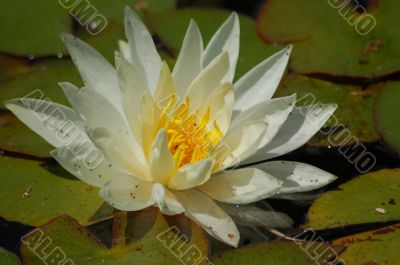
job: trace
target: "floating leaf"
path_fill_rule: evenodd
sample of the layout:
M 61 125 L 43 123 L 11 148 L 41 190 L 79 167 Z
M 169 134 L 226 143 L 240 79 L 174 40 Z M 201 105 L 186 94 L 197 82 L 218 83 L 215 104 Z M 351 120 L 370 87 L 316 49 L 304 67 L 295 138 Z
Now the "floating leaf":
M 0 264 L 5 265 L 22 265 L 22 264 L 17 256 L 13 253 L 6 250 L 2 248 L 0 248 Z
M 198 24 L 206 45 L 218 28 L 232 12 L 214 9 L 200 9 L 190 8 L 166 12 L 151 16 L 151 22 L 155 32 L 160 38 L 166 49 L 176 58 L 180 50 L 185 33 L 190 20 L 192 17 Z M 240 53 L 235 77 L 237 78 L 241 76 L 257 64 L 271 55 L 283 47 L 264 44 L 258 37 L 256 30 L 256 25 L 254 21 L 246 16 L 240 16 L 241 37 L 240 38 Z
M 0 83 L 0 97 L 1 107 L 4 108 L 4 103 L 5 101 L 13 98 L 28 97 L 45 99 L 66 105 L 70 105 L 62 90 L 58 85 L 59 82 L 67 81 L 75 84 L 80 87 L 82 83 L 77 71 L 70 60 L 48 60 L 50 61 L 41 62 L 33 66 L 33 68 L 28 73 L 20 75 L 6 82 Z
M 94 48 L 111 63 L 114 64 L 115 51 L 119 49 L 118 44 L 118 40 L 124 40 L 125 38 L 124 28 L 123 24 L 110 20 L 106 28 L 98 35 L 94 36 L 90 35 L 87 31 L 82 29 L 77 32 L 77 36 L 89 44 Z M 120 16 L 123 17 L 123 12 Z
M 385 222 L 389 221 L 400 220 L 400 213 L 399 209 L 400 197 L 400 169 L 386 169 L 359 176 L 352 180 L 339 186 L 339 189 L 330 191 L 317 198 L 311 207 L 308 213 L 309 222 L 305 226 L 314 229 L 324 229 L 374 222 Z
M 128 6 L 134 10 L 140 15 L 146 15 L 149 13 L 155 13 L 170 10 L 174 8 L 176 4 L 176 0 L 124 0 L 114 1 L 110 2 L 109 0 L 91 0 L 91 4 L 95 7 L 98 13 L 103 15 L 109 20 L 113 20 L 123 24 L 124 20 L 124 10 L 125 6 Z
M 20 121 L 11 113 L 8 111 L 0 110 L 0 126 L 1 130 L 0 135 L 0 149 L 7 151 L 21 153 L 28 155 L 39 157 L 48 157 L 50 156 L 49 152 L 53 149 L 49 144 Z
M 58 218 L 40 227 L 23 238 L 24 243 L 21 248 L 21 255 L 26 263 L 23 265 L 41 265 L 43 261 L 39 258 L 55 249 L 59 249 L 65 254 L 58 258 L 60 262 L 71 260 L 72 264 L 83 264 L 87 265 L 102 264 L 117 264 L 121 265 L 142 264 L 150 265 L 157 264 L 164 264 L 168 265 L 177 264 L 183 264 L 180 262 L 192 262 L 187 264 L 195 264 L 194 260 L 207 257 L 208 253 L 202 246 L 206 244 L 204 235 L 201 229 L 192 222 L 190 223 L 191 235 L 190 242 L 183 241 L 174 231 L 178 231 L 173 227 L 169 226 L 161 214 L 157 214 L 156 219 L 150 230 L 142 238 L 137 241 L 132 243 L 115 245 L 110 249 L 105 246 L 94 236 L 70 217 L 64 216 Z M 44 240 L 46 238 L 51 239 L 51 244 L 42 252 L 40 252 L 40 239 Z M 120 226 L 116 229 L 125 229 L 125 226 Z M 39 246 L 36 250 L 34 246 Z M 39 252 L 39 256 L 35 255 Z
M 292 242 L 273 242 L 269 243 L 265 243 L 252 245 L 245 247 L 220 253 L 212 257 L 213 264 L 218 265 L 237 265 L 241 264 L 252 265 L 259 265 L 263 264 L 268 265 L 309 265 L 316 264 L 314 260 L 308 256 L 306 252 L 302 250 L 300 245 Z
M 124 17 L 124 7 L 129 6 L 141 13 L 158 12 L 169 10 L 175 6 L 176 0 L 128 0 L 112 1 L 104 0 L 82 1 L 63 1 L 45 0 L 38 2 L 18 0 L 4 0 L 0 5 L 0 22 L 2 26 L 0 30 L 0 51 L 26 57 L 31 56 L 35 57 L 59 54 L 59 53 L 66 54 L 66 49 L 59 37 L 59 33 L 72 33 L 73 18 L 85 28 L 91 30 L 96 34 L 101 34 L 101 30 L 108 25 L 110 21 L 116 21 L 122 24 Z M 97 23 L 97 30 L 93 23 Z
M 82 224 L 87 225 L 99 220 L 109 217 L 111 210 L 107 207 L 103 207 L 104 203 L 98 194 L 98 189 L 88 185 L 77 179 L 68 173 L 57 165 L 22 159 L 0 156 L 0 216 L 10 221 L 14 221 L 29 225 L 36 226 L 44 223 L 60 215 L 65 214 L 72 216 Z
M 0 51 L 21 56 L 26 56 L 30 55 L 35 57 L 49 55 L 54 55 L 58 53 L 64 53 L 66 50 L 58 35 L 62 32 L 71 33 L 72 29 L 72 20 L 68 14 L 68 11 L 61 6 L 58 1 L 50 0 L 35 1 L 15 0 L 3 0 L 0 5 L 0 24 L 2 25 L 0 29 Z
M 351 77 L 370 78 L 385 76 L 400 70 L 400 50 L 397 44 L 400 31 L 396 24 L 400 2 L 396 1 L 362 1 L 370 3 L 367 7 L 367 13 L 362 14 L 362 8 L 358 1 L 331 1 L 309 0 L 306 4 L 301 1 L 293 0 L 267 0 L 264 5 L 258 19 L 258 25 L 259 31 L 264 40 L 275 43 L 295 43 L 290 65 L 294 71 L 302 73 L 318 73 Z M 376 28 L 373 27 L 376 20 Z
M 400 118 L 399 120 L 400 107 L 399 101 L 400 95 L 400 82 L 388 82 L 382 84 L 376 85 L 380 88 L 375 102 L 374 109 L 374 125 L 384 141 L 392 148 L 398 152 L 400 152 Z
M 344 251 L 339 254 L 339 257 L 348 265 L 354 265 L 363 264 L 368 265 L 391 264 L 398 264 L 400 258 L 400 254 L 397 247 L 393 247 L 400 245 L 400 224 L 389 226 L 375 230 L 357 234 L 346 237 L 333 241 L 332 244 L 336 246 L 344 247 Z
M 170 10 L 174 8 L 176 4 L 176 0 L 165 0 L 161 1 L 157 0 L 128 0 L 114 1 L 110 2 L 109 0 L 95 0 L 91 2 L 99 14 L 104 15 L 107 19 L 107 26 L 99 34 L 93 35 L 85 28 L 79 29 L 77 33 L 78 37 L 83 39 L 96 49 L 112 63 L 114 63 L 114 51 L 118 50 L 118 40 L 126 40 L 124 28 L 124 10 L 125 6 L 129 6 L 131 8 L 149 25 L 149 29 L 151 30 L 151 21 L 147 18 L 152 14 Z
M 281 84 L 276 93 L 276 96 L 287 96 L 297 92 L 297 106 L 323 103 L 324 104 L 338 104 L 338 107 L 331 119 L 326 123 L 325 130 L 314 136 L 308 143 L 313 146 L 337 146 L 354 144 L 358 142 L 373 142 L 379 139 L 377 132 L 373 129 L 372 114 L 372 107 L 376 89 L 372 88 L 364 90 L 360 87 L 347 85 L 341 85 L 318 79 L 291 73 L 287 76 Z M 346 134 L 343 130 L 347 130 Z

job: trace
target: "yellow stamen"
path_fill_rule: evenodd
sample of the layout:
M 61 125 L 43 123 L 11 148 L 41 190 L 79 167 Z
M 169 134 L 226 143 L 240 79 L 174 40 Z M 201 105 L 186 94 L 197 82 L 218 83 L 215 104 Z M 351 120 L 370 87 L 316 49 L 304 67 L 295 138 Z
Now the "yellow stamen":
M 178 168 L 185 164 L 199 161 L 210 156 L 211 150 L 215 148 L 222 138 L 222 133 L 214 120 L 213 124 L 210 127 L 210 108 L 201 116 L 196 113 L 189 114 L 190 104 L 188 97 L 185 101 L 174 110 L 171 110 L 171 105 L 169 102 L 162 113 L 158 127 L 161 128 L 165 128 L 169 141 L 168 146 L 174 158 L 176 168 Z

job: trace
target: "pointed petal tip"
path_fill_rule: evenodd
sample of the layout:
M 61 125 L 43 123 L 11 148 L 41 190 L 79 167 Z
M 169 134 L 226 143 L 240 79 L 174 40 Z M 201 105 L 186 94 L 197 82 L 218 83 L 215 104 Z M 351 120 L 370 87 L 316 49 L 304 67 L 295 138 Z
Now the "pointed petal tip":
M 125 14 L 131 13 L 135 13 L 134 12 L 127 4 L 124 9 Z
M 233 241 L 226 241 L 227 244 L 235 248 L 238 248 L 240 240 L 240 236 L 238 233 L 238 235 L 234 237 Z
M 229 17 L 228 19 L 233 19 L 236 21 L 234 22 L 239 22 L 239 16 L 237 12 L 235 11 L 233 11 Z
M 125 5 L 125 19 L 132 17 L 133 18 L 137 20 L 140 20 L 141 22 L 141 19 L 134 10 L 127 5 L 126 7 Z
M 68 44 L 69 41 L 80 41 L 80 39 L 74 35 L 67 33 L 60 33 L 59 35 L 62 41 L 66 44 Z
M 5 108 L 11 111 L 12 111 L 12 105 L 16 105 L 18 104 L 20 99 L 16 98 L 12 98 L 14 99 L 11 99 L 4 101 L 4 104 Z
M 196 21 L 192 18 L 190 18 L 189 25 L 189 27 L 193 27 L 198 28 L 198 25 Z
M 165 129 L 164 128 L 160 128 L 162 129 L 159 129 L 154 140 L 155 143 L 156 141 L 156 139 L 163 138 L 165 138 L 163 137 L 167 138 L 167 133 Z

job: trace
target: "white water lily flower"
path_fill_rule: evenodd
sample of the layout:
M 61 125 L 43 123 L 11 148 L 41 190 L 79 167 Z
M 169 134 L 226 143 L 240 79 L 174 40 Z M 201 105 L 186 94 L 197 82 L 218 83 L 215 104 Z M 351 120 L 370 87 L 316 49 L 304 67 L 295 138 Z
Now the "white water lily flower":
M 151 206 L 157 206 L 163 214 L 172 215 L 184 213 L 203 227 L 209 234 L 226 243 L 236 247 L 240 237 L 236 226 L 230 217 L 215 202 L 245 204 L 264 199 L 278 193 L 293 193 L 313 190 L 333 181 L 335 177 L 327 172 L 303 163 L 279 161 L 266 162 L 234 170 L 235 165 L 267 160 L 287 153 L 306 143 L 322 126 L 336 109 L 335 105 L 320 105 L 295 108 L 296 95 L 271 99 L 287 66 L 291 47 L 282 50 L 258 65 L 233 84 L 233 79 L 239 51 L 239 22 L 237 14 L 233 13 L 223 24 L 204 49 L 200 32 L 195 22 L 191 21 L 175 66 L 171 74 L 168 66 L 160 57 L 150 34 L 138 16 L 127 7 L 125 22 L 127 42 L 120 41 L 120 52 L 116 52 L 116 64 L 115 68 L 94 49 L 75 37 L 68 35 L 62 37 L 86 85 L 80 89 L 69 83 L 60 83 L 73 108 L 35 99 L 13 99 L 5 105 L 22 121 L 56 148 L 51 154 L 65 169 L 83 181 L 100 188 L 100 196 L 115 208 L 126 211 L 136 211 Z M 90 168 L 93 159 L 76 150 L 98 148 L 104 155 L 102 163 Z M 72 132 L 78 132 L 79 137 L 71 138 Z

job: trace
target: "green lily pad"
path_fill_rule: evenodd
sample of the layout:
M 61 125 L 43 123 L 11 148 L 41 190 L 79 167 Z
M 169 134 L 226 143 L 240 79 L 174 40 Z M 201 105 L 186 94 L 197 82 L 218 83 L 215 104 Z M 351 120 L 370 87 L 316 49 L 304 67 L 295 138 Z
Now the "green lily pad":
M 70 105 L 62 90 L 58 85 L 59 82 L 67 81 L 73 83 L 78 86 L 82 84 L 81 79 L 77 71 L 71 61 L 67 59 L 62 60 L 51 60 L 35 64 L 28 73 L 17 76 L 10 80 L 0 84 L 0 96 L 1 108 L 4 108 L 4 101 L 14 98 L 27 97 L 45 99 L 65 105 Z
M 316 264 L 312 257 L 309 257 L 307 253 L 301 249 L 301 246 L 292 242 L 272 242 L 266 243 L 252 245 L 233 250 L 222 252 L 212 257 L 213 264 L 218 265 L 237 265 L 241 264 L 252 265 L 278 265 L 309 265 Z
M 124 0 L 114 1 L 110 2 L 109 0 L 94 0 L 90 2 L 97 9 L 98 13 L 104 15 L 108 19 L 116 21 L 120 23 L 124 23 L 124 10 L 125 6 L 128 6 L 134 10 L 140 15 L 146 18 L 147 13 L 154 13 L 161 12 L 174 9 L 176 5 L 177 0 Z
M 359 142 L 370 143 L 378 140 L 379 136 L 373 127 L 372 108 L 373 102 L 376 92 L 376 88 L 369 88 L 365 90 L 358 86 L 344 85 L 291 73 L 283 81 L 277 91 L 275 96 L 287 96 L 297 92 L 297 105 L 301 106 L 320 103 L 327 104 L 338 104 L 338 108 L 335 112 L 333 117 L 327 122 L 323 131 L 315 135 L 307 144 L 318 147 L 350 145 Z M 343 133 L 345 128 L 349 133 Z M 350 134 L 354 137 L 349 138 Z
M 37 157 L 50 157 L 49 152 L 54 148 L 45 141 L 20 121 L 11 113 L 8 111 L 0 110 L 0 126 L 1 130 L 0 135 L 0 149 L 7 151 L 14 152 Z
M 358 224 L 377 222 L 383 222 L 400 220 L 400 168 L 395 169 L 386 169 L 361 175 L 350 181 L 339 186 L 338 190 L 333 190 L 326 193 L 315 200 L 308 212 L 308 219 L 307 228 L 318 229 L 326 229 Z
M 88 185 L 77 179 L 55 164 L 39 162 L 30 160 L 0 156 L 0 216 L 10 221 L 14 221 L 33 226 L 40 225 L 60 215 L 65 214 L 72 216 L 84 225 L 90 224 L 102 219 L 108 218 L 112 211 L 109 207 L 104 207 L 104 203 L 98 194 L 98 189 Z
M 35 57 L 63 53 L 67 51 L 59 37 L 59 33 L 64 32 L 72 33 L 72 20 L 69 15 L 67 10 L 60 5 L 59 1 L 49 0 L 44 0 L 39 2 L 35 1 L 13 0 L 3 0 L 0 5 L 0 23 L 2 26 L 0 29 L 0 51 L 21 56 L 26 56 L 30 55 Z
M 118 40 L 125 40 L 124 27 L 122 23 L 115 22 L 114 20 L 109 20 L 107 27 L 103 30 L 101 34 L 93 36 L 86 31 L 81 29 L 77 32 L 77 36 L 89 44 L 94 48 L 112 64 L 114 64 L 115 58 L 115 51 L 119 49 L 118 44 Z M 123 17 L 123 13 L 122 11 L 121 17 Z
M 156 0 L 124 0 L 111 2 L 108 0 L 94 0 L 92 3 L 97 9 L 100 14 L 104 15 L 107 19 L 107 25 L 101 33 L 96 35 L 92 35 L 84 28 L 78 29 L 77 36 L 87 42 L 98 51 L 112 63 L 114 63 L 114 51 L 119 49 L 118 44 L 118 40 L 125 40 L 124 21 L 124 10 L 125 6 L 128 6 L 137 12 L 148 26 L 151 31 L 152 29 L 151 22 L 149 18 L 150 15 L 174 9 L 176 5 L 176 0 L 166 0 L 162 1 Z
M 400 245 L 400 224 L 389 226 L 379 229 L 349 236 L 333 241 L 332 244 L 336 246 L 344 247 L 344 251 L 339 254 L 339 257 L 348 265 L 354 265 L 363 264 L 367 265 L 390 264 L 398 264 L 400 258 L 400 254 L 396 246 Z
M 80 1 L 61 1 L 47 0 L 39 2 L 28 2 L 21 0 L 5 0 L 0 5 L 0 23 L 3 25 L 0 30 L 0 51 L 25 57 L 30 56 L 36 57 L 59 54 L 66 54 L 66 49 L 59 36 L 60 33 L 72 33 L 72 25 L 73 18 L 85 28 L 89 28 L 97 35 L 101 34 L 103 28 L 107 28 L 109 23 L 115 21 L 122 23 L 124 19 L 124 7 L 129 6 L 143 15 L 147 15 L 148 13 L 159 12 L 173 9 L 176 4 L 176 0 L 128 0 L 110 1 L 106 0 Z M 97 22 L 98 26 L 98 31 L 91 28 L 93 22 Z
M 306 4 L 301 1 L 291 0 L 267 0 L 264 5 L 258 19 L 258 29 L 263 39 L 268 42 L 277 43 L 295 43 L 290 65 L 293 70 L 300 73 L 319 73 L 340 76 L 370 78 L 385 76 L 400 70 L 400 48 L 395 44 L 399 42 L 400 30 L 396 23 L 400 6 L 400 1 L 384 1 L 380 0 L 370 1 L 363 1 L 370 3 L 367 8 L 367 13 L 361 14 L 362 7 L 358 6 L 358 12 L 355 4 L 362 1 L 331 1 L 309 0 Z M 376 27 L 372 26 L 375 20 Z
M 192 17 L 198 24 L 205 44 L 208 42 L 219 27 L 230 14 L 230 12 L 216 9 L 202 9 L 190 8 L 188 9 L 176 10 L 162 13 L 151 16 L 151 21 L 154 31 L 161 40 L 167 50 L 176 58 L 179 53 L 186 30 Z M 241 33 L 240 42 L 240 52 L 236 72 L 236 78 L 241 76 L 260 62 L 282 48 L 275 45 L 269 45 L 262 42 L 259 38 L 256 31 L 256 25 L 255 21 L 248 17 L 240 15 L 240 20 Z
M 390 82 L 377 85 L 379 91 L 375 101 L 374 110 L 374 123 L 375 127 L 385 142 L 387 144 L 393 149 L 397 152 L 400 152 L 400 118 L 399 120 L 400 106 L 399 102 L 400 94 L 400 82 Z
M 190 259 L 190 255 L 194 253 L 200 256 L 191 256 L 194 257 L 207 257 L 208 253 L 197 247 L 196 243 L 205 245 L 203 231 L 196 225 L 192 222 L 190 227 L 192 234 L 189 242 L 181 240 L 173 227 L 169 226 L 161 214 L 158 214 L 155 222 L 150 230 L 140 239 L 134 243 L 114 245 L 111 249 L 107 247 L 83 227 L 70 217 L 64 216 L 58 218 L 40 227 L 23 238 L 23 243 L 21 249 L 21 255 L 25 261 L 24 265 L 41 265 L 43 261 L 39 258 L 55 249 L 61 250 L 63 254 L 58 260 L 66 262 L 70 260 L 71 264 L 83 264 L 87 265 L 98 264 L 110 265 L 117 264 L 122 265 L 127 264 L 131 265 L 138 264 L 164 264 L 168 265 L 179 264 L 183 264 L 180 262 L 192 262 L 187 264 L 195 264 L 193 259 Z M 45 251 L 41 252 L 39 237 L 52 239 L 51 244 Z M 125 229 L 125 226 L 119 226 L 119 229 Z
M 13 253 L 6 250 L 2 248 L 0 248 L 0 264 L 9 265 L 22 265 L 22 264 L 17 256 Z

